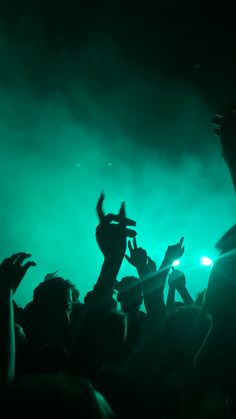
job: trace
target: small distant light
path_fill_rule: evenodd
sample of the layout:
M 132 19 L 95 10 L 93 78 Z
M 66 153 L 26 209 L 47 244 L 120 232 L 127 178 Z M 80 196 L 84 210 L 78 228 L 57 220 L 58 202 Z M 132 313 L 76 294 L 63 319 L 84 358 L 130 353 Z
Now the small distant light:
M 113 165 L 110 161 L 108 164 L 107 162 L 107 166 L 110 167 Z
M 175 267 L 180 265 L 180 260 L 175 260 L 172 265 L 173 266 Z
M 81 163 L 77 163 L 76 166 L 77 167 L 81 167 L 83 165 Z
M 201 256 L 200 263 L 204 266 L 211 266 L 213 263 L 212 259 L 208 258 L 210 257 L 204 256 L 202 258 Z

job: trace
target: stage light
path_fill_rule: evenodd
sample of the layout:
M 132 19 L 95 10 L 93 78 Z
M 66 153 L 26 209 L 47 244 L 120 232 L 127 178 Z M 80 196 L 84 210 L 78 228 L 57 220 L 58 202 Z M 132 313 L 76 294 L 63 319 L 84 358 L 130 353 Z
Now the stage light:
M 208 258 L 210 257 L 204 256 L 202 258 L 201 256 L 200 263 L 204 266 L 211 266 L 213 263 L 212 259 Z
M 172 265 L 174 267 L 181 265 L 180 264 L 180 260 L 175 260 Z

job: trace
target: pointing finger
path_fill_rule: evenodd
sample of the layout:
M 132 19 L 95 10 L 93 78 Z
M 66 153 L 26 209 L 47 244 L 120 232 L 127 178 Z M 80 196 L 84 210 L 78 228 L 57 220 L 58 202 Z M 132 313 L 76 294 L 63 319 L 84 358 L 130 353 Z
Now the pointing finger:
M 105 215 L 102 206 L 103 208 L 103 204 L 105 197 L 105 196 L 103 192 L 104 191 L 102 191 L 100 196 L 98 200 L 98 202 L 96 208 L 98 217 L 100 221 L 100 222 L 104 219 Z
M 126 236 L 127 237 L 133 238 L 137 235 L 136 231 L 129 229 L 126 228 L 125 230 Z
M 179 242 L 179 246 L 180 244 L 181 248 L 184 240 L 184 237 L 182 237 Z
M 132 245 L 130 240 L 128 240 L 128 246 L 130 253 L 131 254 L 133 250 Z
M 131 257 L 130 257 L 127 255 L 125 255 L 126 260 L 130 263 L 131 263 Z
M 137 247 L 137 241 L 135 237 L 133 240 L 133 247 L 135 250 L 139 247 Z
M 36 266 L 36 263 L 32 261 L 27 262 L 23 267 L 22 267 L 24 272 L 25 272 L 31 267 Z
M 15 262 L 16 264 L 17 262 L 20 266 L 24 261 L 25 259 L 31 257 L 31 254 L 25 254 L 27 253 L 23 254 L 24 253 L 20 254 L 19 254 Z
M 123 218 L 124 220 L 125 216 L 125 202 L 123 201 L 120 208 L 119 213 L 120 218 Z

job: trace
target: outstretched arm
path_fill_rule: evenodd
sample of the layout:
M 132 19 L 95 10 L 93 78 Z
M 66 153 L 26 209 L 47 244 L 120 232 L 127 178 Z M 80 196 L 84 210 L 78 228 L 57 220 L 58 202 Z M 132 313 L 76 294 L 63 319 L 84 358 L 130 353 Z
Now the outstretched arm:
M 177 270 L 172 267 L 172 271 L 170 275 L 168 280 L 169 284 L 169 290 L 170 298 L 168 294 L 169 299 L 168 308 L 169 308 L 173 307 L 174 303 L 174 302 L 171 298 L 176 289 L 177 290 L 183 301 L 185 305 L 189 305 L 193 304 L 193 300 L 190 295 L 186 287 L 186 278 L 184 274 L 184 273 L 179 270 Z
M 149 318 L 157 318 L 163 317 L 165 310 L 165 306 L 163 297 L 163 293 L 167 276 L 174 261 L 182 256 L 184 252 L 183 242 L 183 238 L 181 238 L 180 242 L 167 248 L 166 254 L 158 271 L 156 269 L 156 265 L 147 254 L 146 250 L 138 247 L 135 238 L 133 241 L 133 247 L 129 241 L 130 256 L 125 256 L 129 263 L 136 267 L 141 281 L 143 292 L 145 306 Z
M 104 260 L 100 274 L 94 288 L 94 296 L 96 299 L 96 304 L 98 303 L 105 307 L 110 308 L 112 304 L 113 291 L 115 282 L 126 251 L 126 243 L 127 237 L 134 237 L 137 233 L 132 229 L 126 228 L 129 226 L 135 226 L 136 224 L 133 220 L 126 218 L 125 209 L 125 204 L 122 202 L 118 215 L 112 214 L 105 215 L 102 207 L 104 199 L 104 194 L 101 194 L 97 207 L 97 211 L 100 222 L 96 230 L 96 237 L 98 245 L 104 256 Z
M 0 379 L 1 385 L 8 385 L 14 380 L 15 372 L 15 344 L 14 323 L 13 300 L 13 295 L 30 266 L 35 266 L 35 262 L 28 262 L 23 265 L 23 262 L 32 255 L 24 253 L 18 253 L 4 260 L 0 266 L 0 343 Z
M 163 260 L 158 270 L 152 278 L 152 282 L 149 285 L 149 290 L 146 291 L 149 293 L 150 304 L 152 307 L 153 314 L 156 315 L 159 313 L 159 316 L 164 317 L 166 309 L 164 302 L 164 289 L 167 277 L 172 266 L 174 261 L 182 257 L 184 252 L 184 248 L 183 244 L 184 238 L 182 237 L 179 242 L 173 245 L 168 246 Z M 156 306 L 154 306 L 154 302 L 153 297 L 156 301 Z M 153 290 L 155 290 L 154 294 L 152 297 Z M 158 306 L 158 311 L 156 310 Z
M 132 244 L 129 240 L 128 245 L 130 255 L 125 255 L 126 260 L 135 267 L 140 278 L 143 295 L 145 308 L 149 317 L 152 316 L 153 309 L 152 308 L 152 304 L 150 300 L 150 295 L 149 290 L 152 278 L 155 274 L 156 270 L 156 266 L 152 260 L 147 255 L 146 250 L 142 248 L 137 246 L 137 242 L 134 237 Z

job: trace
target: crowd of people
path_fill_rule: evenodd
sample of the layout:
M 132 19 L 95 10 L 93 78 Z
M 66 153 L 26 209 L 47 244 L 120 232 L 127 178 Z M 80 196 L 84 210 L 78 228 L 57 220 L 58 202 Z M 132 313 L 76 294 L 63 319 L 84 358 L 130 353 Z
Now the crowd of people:
M 136 222 L 126 216 L 125 203 L 122 203 L 117 214 L 106 214 L 104 210 L 104 196 L 102 192 L 96 207 L 99 223 L 96 229 L 96 239 L 98 247 L 104 258 L 99 277 L 82 302 L 79 290 L 72 282 L 59 276 L 55 272 L 47 275 L 34 290 L 32 300 L 23 308 L 18 306 L 14 300 L 14 294 L 28 270 L 35 266 L 30 254 L 18 253 L 6 258 L 0 266 L 0 375 L 1 387 L 0 418 L 40 418 L 50 415 L 57 418 L 115 418 L 146 417 L 161 418 L 230 418 L 236 416 L 236 328 L 234 324 L 236 317 L 236 227 L 231 228 L 219 241 L 216 246 L 219 251 L 219 256 L 211 271 L 207 288 L 194 300 L 188 292 L 184 273 L 174 267 L 172 263 L 184 254 L 183 238 L 168 247 L 159 268 L 137 241 Z M 223 112 L 219 112 L 214 119 L 215 133 L 221 140 L 223 156 L 229 168 L 236 189 L 236 107 L 230 106 Z M 118 282 L 117 277 L 124 257 L 134 267 L 134 276 L 127 276 Z M 168 295 L 165 302 L 163 293 L 166 282 L 168 283 Z M 182 299 L 181 303 L 176 301 L 177 292 Z

